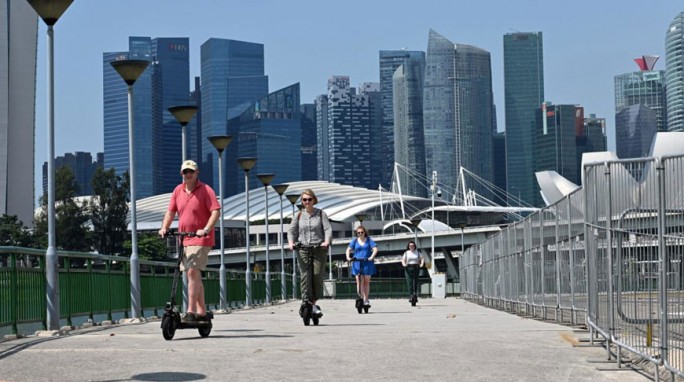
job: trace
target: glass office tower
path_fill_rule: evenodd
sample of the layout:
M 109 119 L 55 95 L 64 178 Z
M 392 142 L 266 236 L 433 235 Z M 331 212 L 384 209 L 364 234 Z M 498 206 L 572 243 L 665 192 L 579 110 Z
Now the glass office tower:
M 617 156 L 621 159 L 638 158 L 647 156 L 650 150 L 651 145 L 657 131 L 657 114 L 650 108 L 642 104 L 637 104 L 624 108 L 616 114 L 616 126 L 622 127 L 616 130 L 616 139 L 617 143 L 616 152 Z
M 423 93 L 424 63 L 409 60 L 399 66 L 394 73 L 392 89 L 393 93 L 394 154 L 395 162 L 405 167 L 410 171 L 397 171 L 398 181 L 403 194 L 423 197 L 427 197 L 427 188 L 414 176 L 409 176 L 409 172 L 425 175 L 425 149 L 423 123 Z
M 543 205 L 535 175 L 535 160 L 534 155 L 535 143 L 535 111 L 541 107 L 544 97 L 543 45 L 542 32 L 523 33 L 519 32 L 504 35 L 504 67 L 506 146 L 507 154 L 507 192 L 529 204 L 539 206 Z
M 473 46 L 453 43 L 432 29 L 429 34 L 424 87 L 424 123 L 426 162 L 426 172 L 437 171 L 438 181 L 445 186 L 443 198 L 459 202 L 462 197 L 459 182 L 460 167 L 464 167 L 488 181 L 493 183 L 493 96 L 492 91 L 490 57 L 489 52 Z M 487 194 L 486 190 L 475 184 L 465 185 L 481 195 Z
M 301 180 L 316 180 L 318 168 L 317 159 L 317 142 L 316 119 L 316 105 L 312 103 L 313 104 L 302 104 L 300 109 L 302 120 L 301 134 L 302 176 Z
M 240 115 L 256 101 L 268 94 L 268 77 L 264 75 L 264 48 L 263 44 L 224 39 L 210 38 L 201 45 L 201 71 L 202 85 L 201 98 L 202 108 L 201 112 L 202 124 L 202 158 L 203 166 L 212 166 L 213 179 L 205 179 L 207 183 L 215 185 L 214 189 L 218 191 L 218 163 L 215 149 L 206 137 L 217 135 L 225 135 L 227 131 L 227 121 Z M 238 166 L 235 162 L 225 161 L 224 171 L 233 166 Z M 225 192 L 224 195 L 231 195 Z M 229 147 L 227 151 L 233 149 Z
M 680 12 L 672 21 L 667 31 L 665 40 L 666 60 L 666 83 L 667 105 L 667 122 L 669 131 L 684 131 L 684 12 Z
M 379 55 L 380 85 L 382 116 L 382 145 L 379 151 L 382 155 L 381 173 L 381 177 L 380 181 L 383 187 L 388 188 L 391 180 L 394 163 L 394 124 L 393 101 L 393 76 L 398 67 L 403 64 L 409 65 L 413 67 L 417 65 L 422 67 L 421 75 L 424 75 L 425 65 L 425 53 L 421 51 L 397 50 L 380 50 Z M 422 108 L 422 98 L 420 104 Z
M 128 142 L 128 121 L 127 86 L 111 65 L 111 61 L 123 59 L 137 59 L 150 61 L 149 65 L 134 85 L 133 91 L 136 174 L 136 194 L 137 199 L 169 192 L 181 181 L 179 174 L 179 165 L 182 161 L 181 144 L 181 127 L 168 111 L 168 107 L 188 104 L 190 100 L 189 83 L 189 38 L 167 38 L 129 37 L 129 52 L 107 52 L 103 54 L 103 101 L 105 170 L 114 167 L 119 176 L 129 170 Z
M 615 76 L 615 112 L 617 113 L 627 107 L 638 104 L 643 104 L 651 108 L 656 114 L 658 131 L 668 131 L 667 125 L 666 87 L 666 74 L 664 70 L 652 70 L 659 56 L 643 56 L 635 60 L 642 69 L 638 71 Z M 621 126 L 616 126 L 616 130 L 620 130 Z
M 255 176 L 260 173 L 275 173 L 273 184 L 284 183 L 301 180 L 302 175 L 301 134 L 300 93 L 300 87 L 297 83 L 269 94 L 251 105 L 238 117 L 229 120 L 229 132 L 233 139 L 223 159 L 230 158 L 223 163 L 229 163 L 228 183 L 228 196 L 237 194 L 244 191 L 245 187 L 243 172 L 236 166 L 232 165 L 238 157 L 256 157 L 257 161 L 254 168 L 249 173 L 249 183 L 250 189 L 264 186 Z

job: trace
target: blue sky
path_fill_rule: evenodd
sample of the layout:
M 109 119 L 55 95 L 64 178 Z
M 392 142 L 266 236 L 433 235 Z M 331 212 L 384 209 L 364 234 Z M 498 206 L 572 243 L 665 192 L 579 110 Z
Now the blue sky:
M 499 130 L 505 127 L 503 88 L 503 34 L 513 32 L 543 31 L 544 42 L 545 99 L 556 104 L 582 104 L 586 112 L 607 118 L 610 148 L 614 148 L 614 75 L 639 70 L 632 59 L 644 54 L 661 55 L 655 69 L 665 69 L 664 39 L 667 28 L 674 17 L 684 9 L 684 3 L 674 0 L 641 1 L 631 0 L 576 0 L 572 2 L 525 0 L 480 0 L 476 2 L 459 0 L 348 0 L 341 2 L 318 0 L 242 0 L 124 0 L 110 1 L 76 0 L 55 26 L 55 155 L 77 151 L 98 152 L 103 150 L 102 91 L 102 52 L 127 50 L 129 36 L 171 37 L 190 37 L 191 76 L 200 76 L 200 45 L 211 37 L 257 42 L 265 45 L 266 67 L 271 92 L 299 81 L 302 102 L 312 102 L 316 95 L 326 93 L 327 79 L 333 75 L 349 75 L 353 86 L 366 82 L 379 82 L 378 51 L 395 49 L 426 50 L 430 27 L 454 42 L 480 47 L 491 52 L 493 85 Z M 42 164 L 47 159 L 46 106 L 46 28 L 41 20 L 39 33 L 36 126 L 36 193 L 41 191 Z

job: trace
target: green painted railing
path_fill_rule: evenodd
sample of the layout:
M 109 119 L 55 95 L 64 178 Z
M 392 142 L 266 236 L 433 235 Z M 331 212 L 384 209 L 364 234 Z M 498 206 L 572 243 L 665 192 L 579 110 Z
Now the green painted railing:
M 77 252 L 58 251 L 60 318 L 72 325 L 73 318 L 84 317 L 92 319 L 97 315 L 106 315 L 109 320 L 116 314 L 127 318 L 130 310 L 130 279 L 129 258 Z M 45 330 L 47 315 L 45 281 L 45 251 L 18 247 L 0 247 L 0 328 L 10 326 L 12 333 L 17 334 L 19 324 L 40 323 Z M 141 308 L 143 316 L 161 315 L 170 295 L 176 262 L 160 262 L 140 261 Z M 229 307 L 243 306 L 246 298 L 244 272 L 230 270 L 226 272 L 227 282 L 227 302 Z M 204 274 L 205 298 L 208 307 L 216 309 L 220 304 L 220 274 L 218 269 L 210 268 Z M 258 279 L 252 281 L 254 303 L 265 302 L 266 284 L 262 274 L 257 274 Z M 280 299 L 281 282 L 279 272 L 271 276 L 272 299 Z M 288 297 L 292 296 L 292 278 L 290 274 L 286 279 L 288 286 Z M 179 305 L 182 300 L 182 288 L 178 287 L 175 300 Z

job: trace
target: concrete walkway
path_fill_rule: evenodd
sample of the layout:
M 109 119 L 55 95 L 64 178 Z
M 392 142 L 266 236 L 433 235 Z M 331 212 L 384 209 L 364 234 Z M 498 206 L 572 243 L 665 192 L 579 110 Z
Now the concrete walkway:
M 604 363 L 606 352 L 599 347 L 572 347 L 577 340 L 589 336 L 568 327 L 524 318 L 484 307 L 459 299 L 450 298 L 442 300 L 422 299 L 414 309 L 406 300 L 374 300 L 369 314 L 357 314 L 352 300 L 321 301 L 320 305 L 324 313 L 320 325 L 305 327 L 298 315 L 298 301 L 244 310 L 216 316 L 212 333 L 208 338 L 200 338 L 196 330 L 178 330 L 172 342 L 162 339 L 159 321 L 77 330 L 66 336 L 45 338 L 31 337 L 0 343 L 0 381 L 305 381 L 340 381 L 365 380 L 410 381 L 649 381 L 646 377 L 632 370 L 616 370 L 615 363 Z

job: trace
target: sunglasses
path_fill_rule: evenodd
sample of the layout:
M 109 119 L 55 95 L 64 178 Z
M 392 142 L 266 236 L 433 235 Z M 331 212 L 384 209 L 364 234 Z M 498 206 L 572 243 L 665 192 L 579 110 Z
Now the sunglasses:
M 359 231 L 355 233 L 358 235 L 363 235 L 366 233 L 362 231 Z
M 304 202 L 308 202 L 313 201 L 313 198 L 302 198 L 303 203 Z
M 195 170 L 189 169 L 185 169 L 181 172 L 185 175 L 186 174 L 194 174 L 195 172 Z

